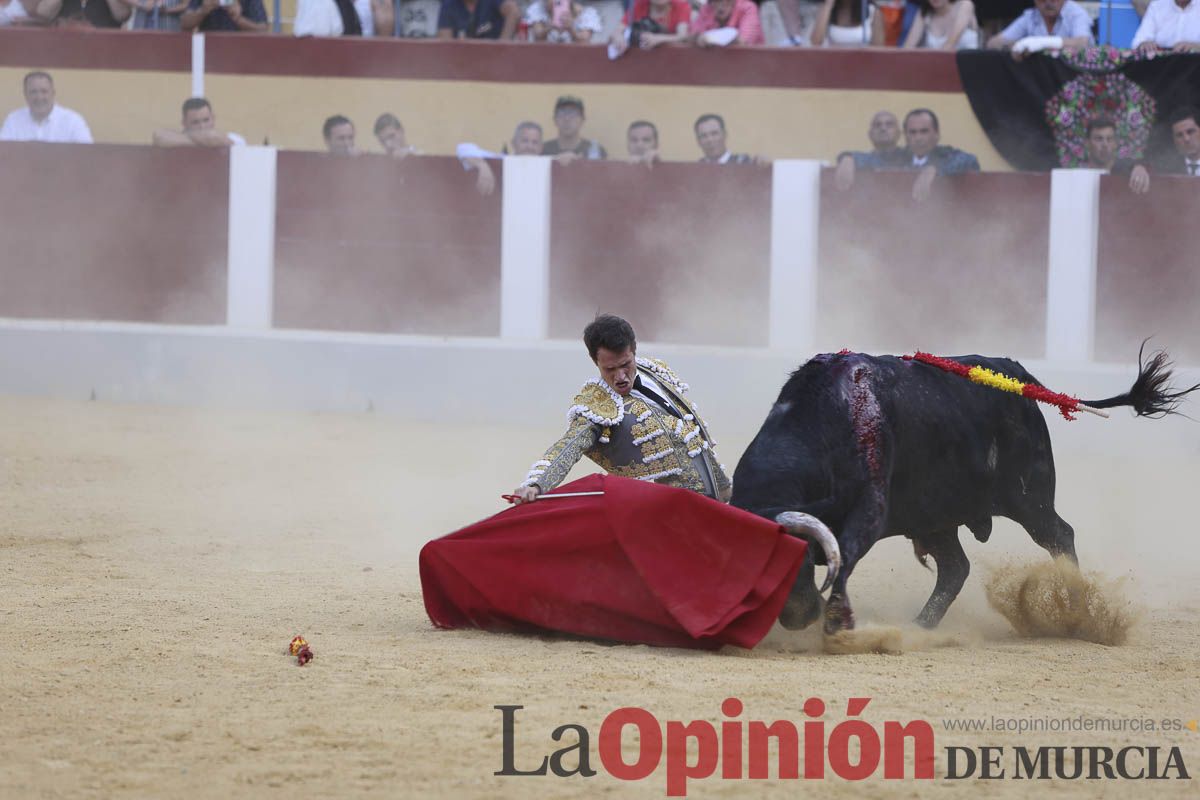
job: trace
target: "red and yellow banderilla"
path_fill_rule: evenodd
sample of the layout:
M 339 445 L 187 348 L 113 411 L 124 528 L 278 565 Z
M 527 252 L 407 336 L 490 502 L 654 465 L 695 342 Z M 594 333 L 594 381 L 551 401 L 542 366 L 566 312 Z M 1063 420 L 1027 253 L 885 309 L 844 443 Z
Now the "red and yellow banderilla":
M 1042 386 L 1032 383 L 1027 383 L 983 367 L 971 366 L 949 359 L 941 358 L 918 350 L 914 355 L 901 357 L 905 360 L 915 360 L 961 376 L 975 383 L 1026 397 L 1041 402 L 1056 406 L 1065 419 L 1073 420 L 1077 411 L 1084 411 L 1105 418 L 1109 417 L 1108 412 L 1084 404 L 1077 398 L 1064 394 L 1051 391 Z

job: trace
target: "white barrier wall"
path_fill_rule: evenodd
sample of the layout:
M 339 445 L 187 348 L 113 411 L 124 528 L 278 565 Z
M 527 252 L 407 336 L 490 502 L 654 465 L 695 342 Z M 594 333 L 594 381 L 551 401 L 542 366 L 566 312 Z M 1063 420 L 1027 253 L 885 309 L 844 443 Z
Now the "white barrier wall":
M 566 392 L 593 373 L 579 343 L 546 341 L 549 299 L 549 236 L 552 170 L 549 159 L 512 157 L 504 164 L 502 242 L 501 337 L 494 339 L 440 339 L 424 337 L 273 330 L 272 326 L 276 161 L 274 148 L 234 148 L 230 160 L 230 205 L 226 326 L 208 327 L 0 320 L 0 392 L 137 402 L 350 411 L 373 409 L 432 420 L 467 419 L 483 422 L 538 420 L 562 414 Z M 812 354 L 817 293 L 821 163 L 781 160 L 773 165 L 770 252 L 770 346 L 762 349 L 696 348 L 643 342 L 642 351 L 665 356 L 696 384 L 710 381 L 718 390 L 704 392 L 706 412 L 735 421 L 739 429 L 762 417 L 789 373 Z M 1056 172 L 1052 178 L 1047 317 L 1047 360 L 1033 368 L 1039 376 L 1067 376 L 1048 384 L 1085 396 L 1105 396 L 1127 388 L 1133 366 L 1114 368 L 1090 364 L 1095 314 L 1098 175 L 1085 171 Z
M 1052 176 L 1046 344 L 1047 359 L 1054 361 L 1090 362 L 1094 335 L 1099 193 L 1099 174 L 1089 170 L 1056 170 Z M 820 231 L 820 162 L 784 160 L 773 163 L 770 254 L 769 348 L 802 343 L 807 348 L 814 340 L 818 286 L 818 247 Z M 507 157 L 504 166 L 501 257 L 501 338 L 524 340 L 546 339 L 549 316 L 551 165 L 549 158 Z M 230 163 L 230 206 L 228 325 L 259 330 L 271 326 L 276 180 L 274 147 L 234 148 Z
M 578 341 L 523 342 L 507 340 L 279 331 L 238 331 L 231 328 L 0 320 L 0 393 L 112 402 L 308 411 L 379 412 L 427 422 L 538 427 L 562 423 L 574 392 L 596 372 Z M 639 352 L 666 359 L 689 382 L 706 418 L 720 431 L 752 432 L 761 423 L 789 374 L 810 356 L 811 352 L 683 346 L 641 342 Z M 1025 361 L 1025 365 L 1049 387 L 1093 399 L 1127 391 L 1136 373 L 1135 365 L 1061 364 Z M 1184 386 L 1200 382 L 1200 369 L 1179 371 L 1176 384 Z M 1122 425 L 1129 412 L 1118 409 L 1111 424 Z M 1072 424 L 1085 437 L 1095 426 Z

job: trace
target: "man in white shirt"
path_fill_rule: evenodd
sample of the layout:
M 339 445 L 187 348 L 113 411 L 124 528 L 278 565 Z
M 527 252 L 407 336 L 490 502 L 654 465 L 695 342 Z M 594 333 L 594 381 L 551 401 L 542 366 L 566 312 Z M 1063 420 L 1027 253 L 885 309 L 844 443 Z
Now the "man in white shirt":
M 41 71 L 27 73 L 22 86 L 28 107 L 15 110 L 8 115 L 0 129 L 0 141 L 29 141 L 75 143 L 93 143 L 93 138 L 87 124 L 81 115 L 69 109 L 56 105 L 54 84 L 50 74 Z
M 1093 44 L 1090 16 L 1082 6 L 1072 0 L 1035 0 L 1035 7 L 1027 9 L 1005 29 L 992 37 L 986 44 L 989 49 L 1012 49 L 1019 41 L 1032 37 L 1061 37 L 1063 49 L 1078 49 Z M 1014 51 L 1014 56 L 1020 55 L 1019 49 Z
M 1149 6 L 1132 41 L 1132 47 L 1146 53 L 1168 50 L 1175 52 L 1200 52 L 1200 4 L 1193 0 L 1155 0 Z
M 246 144 L 245 139 L 237 134 L 218 130 L 215 125 L 215 115 L 208 100 L 201 97 L 194 97 L 184 101 L 182 108 L 182 130 L 168 129 L 161 129 L 154 132 L 153 141 L 156 146 L 165 147 L 227 147 Z

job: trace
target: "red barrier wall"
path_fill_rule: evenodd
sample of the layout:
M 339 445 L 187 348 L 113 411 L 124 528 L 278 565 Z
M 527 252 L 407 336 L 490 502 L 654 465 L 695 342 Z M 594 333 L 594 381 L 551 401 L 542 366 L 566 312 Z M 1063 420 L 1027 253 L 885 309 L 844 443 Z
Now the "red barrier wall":
M 1042 357 L 1044 350 L 1050 175 L 988 173 L 936 179 L 931 197 L 922 204 L 912 200 L 913 173 L 860 174 L 851 190 L 844 192 L 833 187 L 833 170 L 823 170 L 820 218 L 819 320 L 818 341 L 822 349 L 920 349 L 945 354 L 979 353 L 1028 357 Z
M 1200 182 L 1186 177 L 1154 176 L 1150 194 L 1138 196 L 1129 191 L 1126 178 L 1101 177 L 1099 221 L 1101 235 L 1098 248 L 1095 359 L 1130 363 L 1142 338 L 1153 336 L 1152 346 L 1165 348 L 1181 363 L 1200 364 L 1200 231 L 1195 212 L 1200 206 Z
M 228 153 L 219 151 L 167 150 L 136 146 L 0 143 L 0 194 L 3 211 L 0 246 L 0 316 L 14 317 L 208 324 L 225 323 L 228 204 Z
M 494 194 L 484 197 L 475 190 L 475 174 L 465 172 L 456 158 L 422 157 L 397 161 L 385 156 L 364 155 L 349 160 L 306 152 L 280 152 L 278 158 L 275 323 L 278 327 L 375 332 L 494 336 L 499 334 L 501 163 L 492 162 L 498 181 Z
M 928 50 L 901 53 L 893 48 L 830 49 L 786 48 L 731 48 L 718 54 L 690 48 L 663 48 L 610 62 L 602 44 L 562 48 L 483 40 L 444 41 L 382 38 L 370 39 L 276 36 L 241 33 L 235 36 L 217 34 L 206 38 L 206 68 L 209 72 L 240 75 L 291 75 L 467 81 L 650 84 L 865 89 L 946 92 L 962 92 L 953 54 Z M 150 32 L 18 28 L 0 29 L 0 66 L 161 70 L 188 70 L 190 66 L 190 37 Z
M 599 310 L 628 317 L 643 340 L 739 346 L 763 346 L 767 343 L 771 176 L 770 167 L 661 164 L 651 169 L 633 164 L 585 162 L 552 167 L 550 336 L 574 340 Z

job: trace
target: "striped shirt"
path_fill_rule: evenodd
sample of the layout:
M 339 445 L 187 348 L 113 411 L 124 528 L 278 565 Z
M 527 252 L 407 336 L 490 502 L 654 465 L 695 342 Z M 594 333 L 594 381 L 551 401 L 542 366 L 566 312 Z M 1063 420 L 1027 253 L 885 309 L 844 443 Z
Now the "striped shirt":
M 714 7 L 711 1 L 700 10 L 692 27 L 692 33 L 699 33 L 724 27 L 736 28 L 738 32 L 737 43 L 745 45 L 761 45 L 765 44 L 757 6 L 750 0 L 736 0 L 730 18 L 723 23 L 717 21 Z

